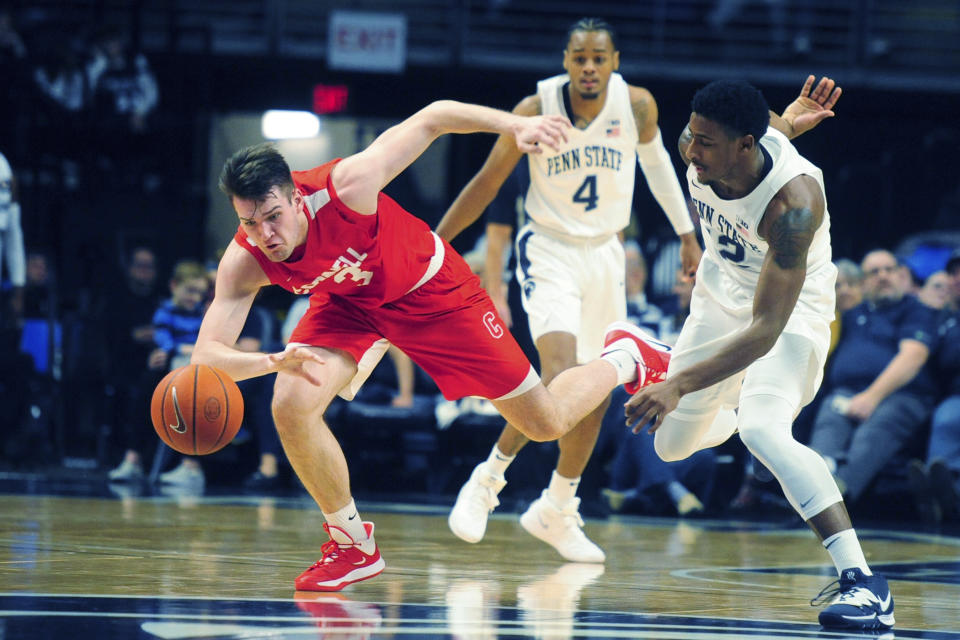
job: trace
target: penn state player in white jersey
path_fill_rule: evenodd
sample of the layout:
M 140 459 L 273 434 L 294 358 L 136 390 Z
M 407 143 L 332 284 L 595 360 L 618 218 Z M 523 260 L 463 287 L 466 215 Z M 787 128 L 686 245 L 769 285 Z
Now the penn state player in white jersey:
M 617 235 L 630 221 L 636 159 L 640 164 L 649 187 L 681 239 L 683 268 L 691 275 L 698 264 L 701 252 L 675 170 L 661 139 L 656 101 L 647 89 L 628 85 L 617 72 L 619 57 L 612 27 L 598 18 L 583 18 L 569 29 L 563 57 L 564 74 L 539 82 L 536 94 L 523 99 L 513 111 L 519 114 L 565 114 L 576 126 L 560 149 L 529 160 L 531 183 L 524 201 L 529 222 L 517 235 L 517 271 L 532 336 L 540 357 L 542 378 L 547 382 L 564 370 L 598 356 L 602 348 L 605 326 L 626 316 L 623 248 Z M 548 487 L 520 519 L 528 532 L 553 546 L 567 560 L 585 562 L 604 562 L 604 552 L 585 536 L 575 494 L 584 469 L 595 445 L 606 403 L 559 441 L 559 461 Z M 478 542 L 484 536 L 488 515 L 498 503 L 497 495 L 505 484 L 504 471 L 528 439 L 508 424 L 486 462 L 480 463 L 460 493 L 448 521 L 454 533 L 468 542 Z M 481 170 L 462 191 L 439 224 L 437 233 L 448 241 L 481 216 L 521 157 L 510 138 L 500 137 Z M 506 307 L 500 269 L 485 275 L 485 286 L 500 310 Z M 492 237 L 487 245 L 501 252 L 507 243 Z M 486 264 L 502 264 L 499 256 Z
M 893 600 L 884 577 L 871 574 L 837 487 L 821 456 L 792 438 L 791 425 L 799 410 L 812 399 L 820 383 L 834 311 L 835 268 L 831 262 L 828 213 L 821 171 L 799 155 L 786 136 L 768 126 L 769 112 L 762 94 L 745 82 L 716 81 L 695 94 L 689 123 L 679 144 L 687 168 L 688 188 L 699 213 L 706 250 L 697 273 L 690 313 L 674 349 L 665 382 L 640 389 L 625 405 L 626 416 L 637 432 L 651 419 L 657 453 L 666 461 L 684 459 L 696 451 L 722 443 L 737 429 L 745 445 L 778 479 L 790 503 L 819 536 L 840 573 L 837 589 L 820 595 L 837 597 L 820 614 L 820 623 L 826 627 L 887 628 L 894 624 Z M 840 92 L 822 80 L 811 98 L 823 106 L 818 118 L 825 118 Z M 809 93 L 814 79 L 810 76 L 801 95 Z

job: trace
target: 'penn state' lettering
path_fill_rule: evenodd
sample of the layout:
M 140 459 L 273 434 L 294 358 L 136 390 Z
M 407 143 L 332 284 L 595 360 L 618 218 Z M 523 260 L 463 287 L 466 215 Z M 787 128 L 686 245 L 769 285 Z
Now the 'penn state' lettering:
M 361 254 L 349 247 L 345 252 L 354 258 L 353 260 L 346 256 L 341 256 L 333 263 L 329 269 L 310 282 L 300 287 L 293 286 L 293 292 L 298 295 L 307 293 L 328 278 L 333 277 L 335 283 L 341 283 L 349 277 L 354 282 L 359 286 L 367 286 L 373 278 L 373 272 L 361 270 L 362 261 L 367 257 L 367 253 Z
M 707 225 L 712 225 L 712 221 L 714 212 L 714 208 L 696 199 L 692 199 L 697 209 L 698 214 L 701 219 L 705 221 Z
M 616 171 L 620 171 L 622 164 L 622 152 L 616 149 L 599 145 L 590 145 L 579 149 L 571 149 L 555 156 L 547 158 L 548 176 L 553 176 L 583 167 L 590 168 L 606 168 Z

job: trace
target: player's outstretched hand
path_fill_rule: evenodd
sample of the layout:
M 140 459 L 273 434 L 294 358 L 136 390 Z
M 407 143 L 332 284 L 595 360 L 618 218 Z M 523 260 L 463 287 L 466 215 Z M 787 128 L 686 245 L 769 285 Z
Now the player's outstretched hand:
M 566 130 L 573 126 L 566 117 L 557 115 L 520 117 L 514 127 L 514 135 L 519 151 L 526 153 L 542 153 L 545 146 L 557 151 L 560 145 L 567 141 Z
M 674 410 L 680 401 L 681 395 L 675 383 L 667 379 L 667 381 L 646 386 L 631 397 L 624 405 L 627 426 L 632 428 L 633 433 L 639 433 L 645 425 L 652 422 L 647 433 L 654 433 L 661 425 L 666 415 Z
M 288 345 L 284 351 L 267 355 L 270 361 L 278 371 L 302 377 L 312 384 L 319 386 L 323 382 L 317 374 L 317 365 L 322 365 L 326 362 L 311 349 L 300 346 Z
M 822 77 L 814 88 L 815 75 L 808 75 L 799 95 L 785 110 L 780 117 L 793 128 L 792 138 L 812 129 L 825 119 L 835 115 L 832 109 L 842 94 L 842 90 L 830 77 Z

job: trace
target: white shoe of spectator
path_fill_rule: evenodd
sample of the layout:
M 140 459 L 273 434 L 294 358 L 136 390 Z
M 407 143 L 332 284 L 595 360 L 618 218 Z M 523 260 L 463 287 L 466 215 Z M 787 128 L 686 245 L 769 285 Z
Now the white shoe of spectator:
M 170 471 L 160 474 L 159 479 L 161 483 L 182 486 L 202 486 L 206 483 L 203 471 L 198 466 L 187 464 L 182 462 L 176 468 Z
M 124 459 L 120 465 L 108 472 L 108 477 L 111 482 L 137 482 L 143 479 L 144 473 L 142 466 L 138 461 L 132 461 L 128 459 Z

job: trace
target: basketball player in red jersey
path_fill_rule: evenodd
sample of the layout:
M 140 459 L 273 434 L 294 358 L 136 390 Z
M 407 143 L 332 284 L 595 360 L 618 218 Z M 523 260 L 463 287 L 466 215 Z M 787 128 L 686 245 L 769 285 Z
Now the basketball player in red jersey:
M 439 100 L 383 133 L 363 151 L 307 171 L 292 172 L 283 157 L 268 144 L 242 149 L 226 161 L 219 182 L 235 209 L 241 225 L 219 264 L 214 298 L 204 318 L 191 361 L 216 366 L 236 380 L 277 372 L 272 408 L 276 426 L 290 464 L 323 512 L 330 540 L 322 546 L 322 558 L 295 580 L 297 590 L 333 591 L 379 574 L 385 567 L 373 536 L 373 523 L 361 520 L 351 495 L 347 465 L 341 449 L 322 417 L 335 395 L 351 398 L 390 342 L 406 353 L 430 375 L 448 400 L 474 394 L 490 399 L 504 417 L 531 440 L 553 440 L 566 433 L 603 401 L 616 385 L 648 377 L 641 365 L 643 351 L 649 368 L 666 369 L 666 361 L 639 336 L 622 331 L 601 359 L 561 373 L 546 388 L 498 316 L 493 304 L 463 259 L 422 222 L 380 191 L 422 153 L 436 137 L 448 133 L 489 132 L 513 137 L 520 152 L 536 153 L 565 143 L 569 120 L 557 115 L 526 117 L 475 105 Z M 233 348 L 258 289 L 274 283 L 298 294 L 311 294 L 310 306 L 282 353 L 243 353 Z

